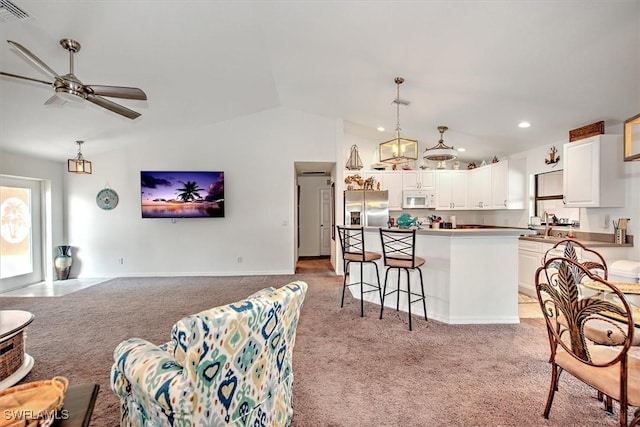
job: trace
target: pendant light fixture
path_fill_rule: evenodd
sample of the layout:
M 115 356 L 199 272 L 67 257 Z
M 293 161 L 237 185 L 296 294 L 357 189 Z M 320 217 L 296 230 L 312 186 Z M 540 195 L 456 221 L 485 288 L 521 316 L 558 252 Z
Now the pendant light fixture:
M 85 141 L 75 141 L 78 145 L 78 152 L 75 158 L 72 159 L 68 159 L 68 172 L 79 174 L 92 174 L 92 166 L 91 161 L 86 160 L 83 156 L 81 150 L 81 146 Z
M 457 158 L 457 151 L 453 147 L 449 147 L 444 144 L 443 137 L 443 133 L 449 128 L 446 126 L 438 126 L 438 130 L 440 133 L 440 139 L 437 145 L 431 148 L 425 150 L 423 158 L 424 160 L 437 161 L 441 162 L 443 161 L 452 160 Z
M 397 86 L 397 96 L 394 102 L 397 108 L 397 121 L 394 138 L 379 145 L 379 156 L 380 162 L 393 164 L 395 165 L 402 164 L 417 160 L 418 156 L 418 141 L 402 137 L 400 133 L 401 131 L 399 120 L 399 112 L 400 104 L 409 106 L 409 102 L 401 100 L 399 96 L 399 90 L 400 86 L 405 80 L 401 77 L 396 77 L 394 80 Z

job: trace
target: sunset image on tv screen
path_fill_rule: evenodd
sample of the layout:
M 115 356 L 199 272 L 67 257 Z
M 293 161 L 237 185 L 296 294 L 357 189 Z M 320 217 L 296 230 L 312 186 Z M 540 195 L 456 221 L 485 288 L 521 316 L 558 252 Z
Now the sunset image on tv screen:
M 202 171 L 141 171 L 141 205 L 143 218 L 205 218 L 224 217 L 224 172 Z

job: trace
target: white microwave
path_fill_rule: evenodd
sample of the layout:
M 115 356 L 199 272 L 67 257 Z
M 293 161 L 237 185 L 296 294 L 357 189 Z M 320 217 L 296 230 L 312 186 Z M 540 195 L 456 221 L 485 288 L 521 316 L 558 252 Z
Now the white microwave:
M 403 198 L 402 207 L 406 209 L 417 208 L 436 208 L 435 199 L 435 193 L 428 191 L 420 191 L 412 190 L 410 191 L 403 191 Z

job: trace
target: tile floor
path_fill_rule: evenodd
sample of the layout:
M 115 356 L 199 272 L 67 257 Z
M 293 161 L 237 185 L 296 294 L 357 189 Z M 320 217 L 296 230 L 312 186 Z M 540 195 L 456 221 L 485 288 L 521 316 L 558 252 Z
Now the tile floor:
M 110 280 L 106 278 L 84 278 L 82 279 L 72 279 L 49 282 L 42 282 L 25 287 L 4 292 L 0 292 L 0 297 L 57 297 L 69 294 L 73 292 Z

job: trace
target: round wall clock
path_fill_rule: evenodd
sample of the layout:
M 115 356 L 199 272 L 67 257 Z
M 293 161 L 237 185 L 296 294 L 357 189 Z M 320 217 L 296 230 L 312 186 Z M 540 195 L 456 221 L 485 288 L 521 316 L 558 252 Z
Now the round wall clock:
M 118 195 L 113 189 L 109 188 L 104 188 L 98 192 L 96 198 L 96 202 L 99 207 L 104 210 L 110 210 L 116 207 L 119 200 Z

